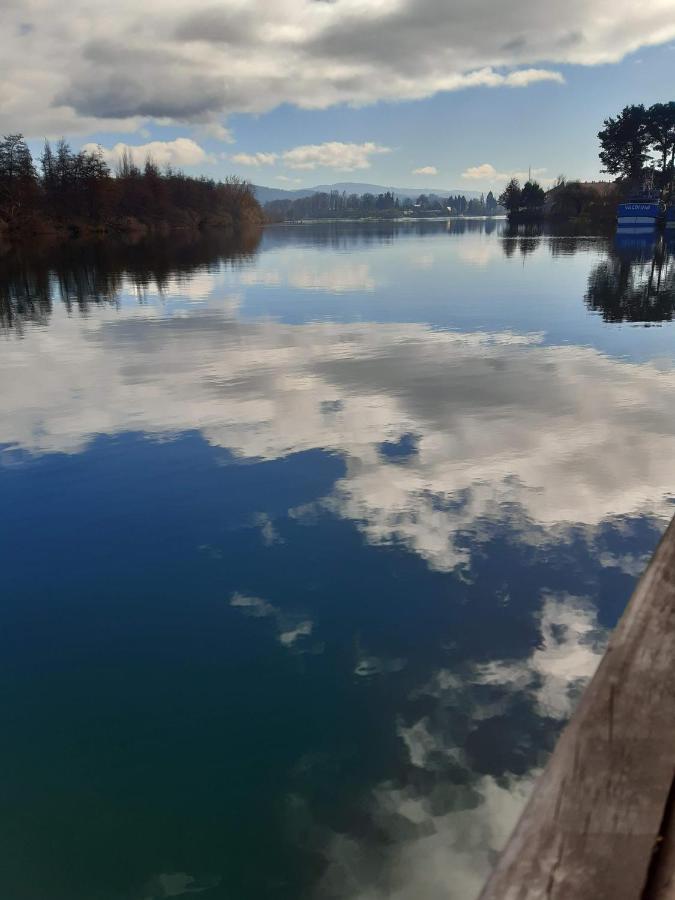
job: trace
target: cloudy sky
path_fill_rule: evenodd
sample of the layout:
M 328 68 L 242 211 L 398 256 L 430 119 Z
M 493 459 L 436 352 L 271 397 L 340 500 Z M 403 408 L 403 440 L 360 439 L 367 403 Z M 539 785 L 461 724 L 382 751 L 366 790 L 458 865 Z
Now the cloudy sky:
M 76 146 L 99 142 L 112 160 L 125 143 L 142 159 L 149 150 L 157 160 L 218 177 L 234 172 L 260 183 L 288 188 L 344 180 L 429 187 L 498 188 L 510 173 L 534 169 L 543 181 L 560 173 L 587 178 L 599 175 L 596 134 L 603 118 L 629 103 L 668 100 L 675 62 L 675 0 L 652 0 L 646 5 L 627 0 L 514 0 L 507 4 L 486 0 L 243 0 L 151 0 L 104 5 L 88 0 L 4 0 L 0 7 L 0 132 L 21 131 L 38 147 L 43 137 L 67 136 Z

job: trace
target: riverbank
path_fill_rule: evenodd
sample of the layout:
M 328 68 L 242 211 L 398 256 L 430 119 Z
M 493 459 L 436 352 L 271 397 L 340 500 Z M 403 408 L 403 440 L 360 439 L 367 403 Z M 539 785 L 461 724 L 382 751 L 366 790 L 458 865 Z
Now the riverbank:
M 10 222 L 0 217 L 0 243 L 24 243 L 36 239 L 52 242 L 59 240 L 157 236 L 164 236 L 178 232 L 224 231 L 230 235 L 265 225 L 265 219 L 260 206 L 256 203 L 243 205 L 234 211 L 225 211 L 203 214 L 191 209 L 175 209 L 163 216 L 115 215 L 102 219 L 81 216 L 63 217 L 35 213 Z

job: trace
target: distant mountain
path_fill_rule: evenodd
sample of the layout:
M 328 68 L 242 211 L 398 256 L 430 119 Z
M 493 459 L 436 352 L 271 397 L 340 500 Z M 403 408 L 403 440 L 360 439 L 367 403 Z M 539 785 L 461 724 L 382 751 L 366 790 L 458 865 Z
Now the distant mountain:
M 253 185 L 257 199 L 263 205 L 274 200 L 286 199 L 291 200 L 309 196 L 318 192 L 328 192 L 332 190 L 361 195 L 367 193 L 377 194 L 389 191 L 400 199 L 408 198 L 415 199 L 421 194 L 432 194 L 442 197 L 459 194 L 464 196 L 468 199 L 480 197 L 481 192 L 462 188 L 433 188 L 427 187 L 405 188 L 353 182 L 338 182 L 338 183 L 318 185 L 314 187 L 294 190 L 288 190 L 272 187 Z
M 254 191 L 258 202 L 262 205 L 275 200 L 292 200 L 310 196 L 316 192 L 316 189 L 309 189 L 287 190 L 271 187 L 256 185 L 252 185 Z

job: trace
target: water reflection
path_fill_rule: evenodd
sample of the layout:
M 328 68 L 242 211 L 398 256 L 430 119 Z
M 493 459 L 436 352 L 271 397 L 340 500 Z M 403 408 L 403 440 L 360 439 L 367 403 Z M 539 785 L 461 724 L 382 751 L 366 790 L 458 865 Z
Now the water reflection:
M 547 248 L 552 256 L 571 256 L 609 245 L 608 234 L 589 234 L 583 227 L 567 224 L 544 224 L 534 223 L 516 224 L 504 223 L 500 230 L 502 251 L 507 258 L 511 258 L 518 252 L 520 256 L 525 257 L 543 248 Z
M 218 232 L 195 232 L 188 230 L 165 237 L 120 241 L 46 243 L 36 246 L 0 246 L 0 327 L 21 329 L 26 323 L 43 324 L 48 322 L 55 302 L 62 302 L 69 311 L 75 309 L 85 313 L 91 304 L 116 304 L 121 294 L 132 289 L 141 301 L 150 287 L 162 294 L 172 281 L 182 283 L 187 290 L 199 271 L 217 270 L 224 262 L 235 266 L 255 254 L 261 239 L 261 231 L 255 230 L 235 238 Z
M 0 491 L 11 514 L 0 523 L 0 560 L 6 587 L 0 638 L 8 726 L 0 756 L 6 780 L 2 891 L 31 900 L 137 900 L 198 892 L 204 897 L 472 900 L 516 818 L 672 509 L 675 448 L 674 369 L 661 358 L 633 361 L 584 342 L 553 342 L 530 307 L 519 327 L 441 325 L 420 313 L 423 292 L 439 289 L 444 313 L 450 285 L 484 292 L 495 319 L 510 278 L 523 289 L 533 265 L 539 302 L 542 270 L 563 289 L 562 308 L 587 317 L 581 294 L 591 269 L 605 259 L 607 241 L 576 240 L 548 235 L 487 233 L 485 223 L 389 225 L 272 230 L 256 245 L 206 252 L 189 245 L 174 266 L 168 246 L 149 259 L 117 257 L 70 267 L 54 258 L 7 281 L 13 296 L 31 296 L 41 282 L 51 303 L 41 324 L 3 342 L 0 408 Z M 406 276 L 411 286 L 400 321 L 376 320 L 373 304 L 390 305 Z M 251 314 L 250 296 L 269 295 L 272 314 Z M 503 252 L 507 239 L 524 254 L 528 265 L 513 265 Z M 345 320 L 316 314 L 334 296 Z M 284 319 L 284 304 L 294 304 L 295 322 Z M 10 325 L 22 322 L 14 302 Z
M 585 300 L 589 308 L 601 314 L 605 322 L 655 323 L 672 320 L 675 307 L 675 249 L 672 242 L 656 230 L 644 235 L 617 234 L 606 258 L 601 261 L 590 274 Z

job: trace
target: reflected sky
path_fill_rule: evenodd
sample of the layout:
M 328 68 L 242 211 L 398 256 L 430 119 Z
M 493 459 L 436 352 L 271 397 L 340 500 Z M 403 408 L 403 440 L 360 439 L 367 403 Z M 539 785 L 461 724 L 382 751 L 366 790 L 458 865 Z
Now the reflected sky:
M 216 237 L 6 254 L 0 258 L 0 445 L 1 535 L 3 705 L 9 733 L 0 754 L 6 776 L 2 832 L 4 893 L 17 898 L 132 900 L 199 894 L 203 898 L 339 898 L 343 900 L 473 900 L 500 848 L 672 511 L 675 446 L 672 250 L 662 237 L 634 240 L 509 230 L 504 222 L 335 224 L 274 228 L 236 243 Z

